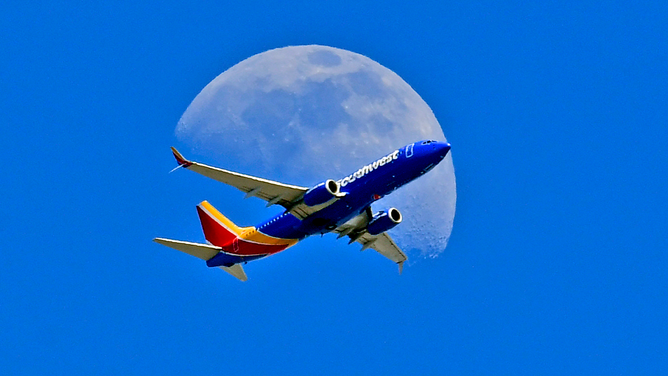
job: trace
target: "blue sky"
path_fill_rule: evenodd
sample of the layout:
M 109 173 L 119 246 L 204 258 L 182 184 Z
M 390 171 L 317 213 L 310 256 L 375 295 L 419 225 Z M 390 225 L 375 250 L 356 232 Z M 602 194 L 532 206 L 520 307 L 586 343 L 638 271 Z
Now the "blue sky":
M 230 373 L 257 374 L 666 374 L 668 303 L 666 265 L 668 101 L 668 6 L 663 2 L 424 2 L 420 4 L 350 2 L 200 2 L 7 2 L 0 5 L 0 146 L 4 156 L 0 201 L 0 374 L 207 374 Z M 168 147 L 177 144 L 173 128 L 192 99 L 210 80 L 239 61 L 270 48 L 313 43 L 347 49 L 372 58 L 402 76 L 432 108 L 452 146 L 458 189 L 457 212 L 450 244 L 441 257 L 412 265 L 401 276 L 379 256 L 335 243 L 332 239 L 310 239 L 283 254 L 249 265 L 250 281 L 243 284 L 186 256 L 150 242 L 155 235 L 192 239 L 201 233 L 193 205 L 204 199 L 228 200 L 230 216 L 252 224 L 270 214 L 261 202 L 242 201 L 235 191 L 187 174 L 166 174 L 174 165 Z

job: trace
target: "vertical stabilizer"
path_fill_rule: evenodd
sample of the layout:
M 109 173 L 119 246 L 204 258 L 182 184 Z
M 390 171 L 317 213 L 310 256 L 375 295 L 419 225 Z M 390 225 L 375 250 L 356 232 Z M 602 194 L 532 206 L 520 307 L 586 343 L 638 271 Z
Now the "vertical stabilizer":
M 204 201 L 197 206 L 198 213 L 206 240 L 213 245 L 221 247 L 231 244 L 241 233 L 243 229 L 236 225 L 224 216 L 209 203 Z

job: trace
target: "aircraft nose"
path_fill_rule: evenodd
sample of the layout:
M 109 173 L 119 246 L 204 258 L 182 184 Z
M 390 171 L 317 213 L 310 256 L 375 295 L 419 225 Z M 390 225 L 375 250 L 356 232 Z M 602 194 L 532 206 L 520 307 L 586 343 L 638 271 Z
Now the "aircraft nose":
M 450 151 L 451 147 L 450 143 L 444 142 L 438 142 L 435 144 L 435 148 L 438 154 L 442 158 L 444 158 L 447 154 Z

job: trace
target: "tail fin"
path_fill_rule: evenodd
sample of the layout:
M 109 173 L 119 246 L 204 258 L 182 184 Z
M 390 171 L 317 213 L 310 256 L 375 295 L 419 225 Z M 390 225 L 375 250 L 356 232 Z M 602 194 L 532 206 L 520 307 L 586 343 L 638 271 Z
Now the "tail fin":
M 207 201 L 204 201 L 197 206 L 198 215 L 199 215 L 205 237 L 208 242 L 216 246 L 222 247 L 231 244 L 235 238 L 239 237 L 243 230 L 224 216 Z

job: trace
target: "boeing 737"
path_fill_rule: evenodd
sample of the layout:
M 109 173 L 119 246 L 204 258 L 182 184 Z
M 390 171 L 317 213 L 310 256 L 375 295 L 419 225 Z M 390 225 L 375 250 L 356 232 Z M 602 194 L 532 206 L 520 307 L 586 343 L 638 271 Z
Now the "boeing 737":
M 222 169 L 187 160 L 175 148 L 171 148 L 178 164 L 177 168 L 185 168 L 234 187 L 246 193 L 246 197 L 257 197 L 267 201 L 267 207 L 278 204 L 285 208 L 284 212 L 256 226 L 239 227 L 223 215 L 205 200 L 199 204 L 197 210 L 207 244 L 157 238 L 153 241 L 204 260 L 209 267 L 219 267 L 242 281 L 248 280 L 241 264 L 278 253 L 315 234 L 337 233 L 339 238 L 349 236 L 349 244 L 357 242 L 362 244 L 362 250 L 370 248 L 398 264 L 400 274 L 407 257 L 386 232 L 402 222 L 402 215 L 398 209 L 390 208 L 374 213 L 371 208 L 372 203 L 428 172 L 444 159 L 451 147 L 449 143 L 426 140 L 407 145 L 388 154 L 337 181 L 329 179 L 310 188 L 286 184 Z

